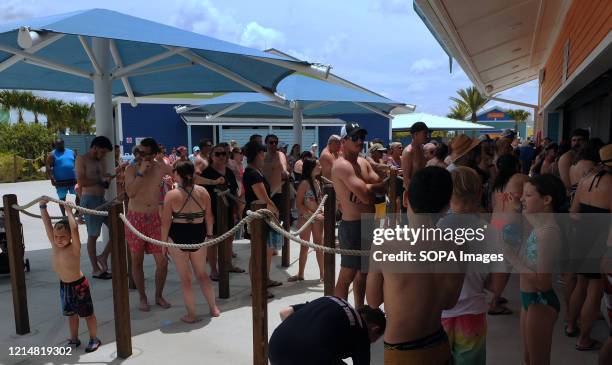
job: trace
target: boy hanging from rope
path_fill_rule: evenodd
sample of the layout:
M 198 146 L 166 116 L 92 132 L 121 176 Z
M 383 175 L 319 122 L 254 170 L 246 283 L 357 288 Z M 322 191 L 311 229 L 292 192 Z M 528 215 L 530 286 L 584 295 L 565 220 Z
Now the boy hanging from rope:
M 67 218 L 59 221 L 52 225 L 47 208 L 48 200 L 41 200 L 40 205 L 41 214 L 48 239 L 51 243 L 53 252 L 52 257 L 53 268 L 60 280 L 60 294 L 63 314 L 69 317 L 70 338 L 66 346 L 79 347 L 81 343 L 78 337 L 79 317 L 85 318 L 90 336 L 90 340 L 84 352 L 92 352 L 97 350 L 102 343 L 97 337 L 97 322 L 94 313 L 89 283 L 87 279 L 80 270 L 81 243 L 77 224 L 71 208 L 66 209 Z

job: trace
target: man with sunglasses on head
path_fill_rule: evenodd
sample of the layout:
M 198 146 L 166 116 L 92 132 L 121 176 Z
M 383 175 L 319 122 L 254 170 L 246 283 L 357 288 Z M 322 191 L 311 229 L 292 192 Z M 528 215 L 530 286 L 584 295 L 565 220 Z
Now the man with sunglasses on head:
M 379 178 L 365 158 L 358 156 L 362 150 L 367 132 L 356 123 L 348 123 L 341 128 L 342 148 L 342 155 L 333 163 L 331 175 L 336 194 L 342 213 L 342 218 L 338 230 L 338 236 L 341 248 L 345 249 L 360 250 L 369 249 L 361 246 L 363 241 L 365 247 L 372 242 L 370 238 L 361 237 L 362 214 L 375 213 L 374 205 L 376 192 L 384 193 L 386 182 L 380 182 Z M 354 302 L 357 309 L 363 307 L 367 274 L 362 272 L 362 256 L 341 255 L 341 267 L 334 295 L 347 300 L 350 285 L 353 284 Z
M 173 167 L 155 159 L 160 150 L 156 141 L 152 138 L 145 138 L 140 143 L 138 149 L 141 160 L 137 164 L 128 166 L 125 172 L 125 185 L 129 200 L 127 218 L 137 230 L 147 236 L 158 240 L 161 239 L 161 219 L 159 213 L 159 205 L 163 204 L 162 187 L 162 178 L 166 175 L 173 176 Z M 143 269 L 144 253 L 153 254 L 156 266 L 155 281 L 156 286 L 155 297 L 155 303 L 164 309 L 172 306 L 163 298 L 162 294 L 167 274 L 167 260 L 163 249 L 139 238 L 126 227 L 125 232 L 125 237 L 131 253 L 133 276 L 140 298 L 139 310 L 144 311 L 151 311 L 145 291 Z M 221 183 L 224 180 L 214 181 L 194 175 L 194 182 L 198 184 Z
M 270 134 L 265 137 L 266 150 L 264 162 L 264 166 L 262 172 L 270 186 L 270 195 L 271 199 L 279 210 L 280 218 L 284 217 L 284 205 L 282 199 L 282 192 L 283 180 L 288 179 L 289 178 L 288 165 L 286 157 L 278 148 L 279 144 L 279 140 L 277 136 L 273 134 Z
M 213 147 L 212 141 L 209 139 L 202 139 L 199 143 L 199 154 L 194 157 L 194 162 L 195 170 L 196 174 L 199 174 L 207 168 L 209 164 L 209 157 Z
M 408 206 L 408 200 L 407 193 L 410 180 L 415 173 L 425 167 L 427 160 L 423 148 L 429 132 L 427 125 L 423 122 L 417 122 L 412 125 L 410 129 L 412 141 L 402 152 L 401 163 L 404 190 L 403 197 L 403 206 L 404 208 Z

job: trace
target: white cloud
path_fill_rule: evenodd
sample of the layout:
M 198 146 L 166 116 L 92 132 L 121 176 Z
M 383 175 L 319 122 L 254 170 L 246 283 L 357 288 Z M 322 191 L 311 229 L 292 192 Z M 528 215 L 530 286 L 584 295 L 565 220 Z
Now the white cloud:
M 259 49 L 265 49 L 275 47 L 279 48 L 283 46 L 285 41 L 285 37 L 283 33 L 275 29 L 262 26 L 253 20 L 246 25 L 240 38 L 240 43 L 243 45 Z
M 426 58 L 422 58 L 413 62 L 409 68 L 410 72 L 419 73 L 424 73 L 430 71 L 436 70 L 441 68 L 448 63 L 447 60 L 433 59 Z
M 231 42 L 238 43 L 245 46 L 261 49 L 272 47 L 279 47 L 283 45 L 285 41 L 285 37 L 283 33 L 276 29 L 262 25 L 254 21 L 250 21 L 245 25 L 238 20 L 229 12 L 220 10 L 209 0 L 184 0 L 177 3 L 175 7 L 178 9 L 170 19 L 170 23 L 180 28 L 193 31 L 204 35 L 221 39 Z
M 34 12 L 31 5 L 31 1 L 9 0 L 4 0 L 0 10 L 0 22 L 2 23 L 12 21 L 17 19 L 21 19 L 33 17 Z

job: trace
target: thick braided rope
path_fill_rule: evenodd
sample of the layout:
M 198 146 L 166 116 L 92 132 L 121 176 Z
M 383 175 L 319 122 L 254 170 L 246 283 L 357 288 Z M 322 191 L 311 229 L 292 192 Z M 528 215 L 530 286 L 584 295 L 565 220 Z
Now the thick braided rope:
M 324 195 L 322 199 L 320 204 L 317 208 L 312 214 L 310 218 L 296 231 L 292 231 L 291 234 L 295 235 L 299 235 L 300 234 L 309 226 L 313 223 L 316 218 L 317 215 L 324 209 L 324 205 L 328 197 L 328 195 Z
M 370 251 L 344 249 L 331 248 L 324 246 L 315 244 L 304 240 L 291 234 L 291 233 L 284 230 L 275 222 L 276 220 L 274 214 L 270 211 L 266 209 L 261 209 L 254 212 L 252 211 L 247 211 L 247 216 L 249 216 L 264 219 L 269 226 L 283 236 L 302 245 L 325 253 L 338 254 L 352 256 L 370 256 Z
M 39 202 L 43 200 L 47 200 L 58 204 L 66 206 L 86 214 L 101 216 L 108 216 L 108 212 L 102 210 L 84 208 L 77 205 L 71 202 L 64 201 L 46 196 L 42 196 L 37 198 L 30 202 L 24 205 L 20 205 L 14 204 L 12 208 L 22 212 Z
M 256 217 L 246 217 L 230 230 L 216 238 L 195 244 L 182 244 L 157 240 L 149 237 L 143 234 L 132 225 L 124 214 L 120 214 L 119 217 L 124 222 L 125 226 L 139 238 L 145 241 L 158 246 L 185 249 L 198 249 L 202 247 L 207 247 L 215 245 L 224 241 L 230 237 L 233 237 L 240 227 L 251 222 Z

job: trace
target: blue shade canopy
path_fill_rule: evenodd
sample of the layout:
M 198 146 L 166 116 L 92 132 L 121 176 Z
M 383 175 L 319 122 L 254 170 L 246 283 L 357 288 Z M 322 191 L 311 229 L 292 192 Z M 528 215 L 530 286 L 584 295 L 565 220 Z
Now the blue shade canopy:
M 311 64 L 263 52 L 147 20 L 103 9 L 94 9 L 27 20 L 20 20 L 0 25 L 0 89 L 25 89 L 92 93 L 93 89 L 92 79 L 97 70 L 91 59 L 92 38 L 110 39 L 112 57 L 111 64 L 112 94 L 132 97 L 159 94 L 191 92 L 268 92 L 271 97 L 281 79 L 297 70 L 309 70 Z M 40 36 L 41 43 L 34 42 L 31 48 L 22 48 L 18 42 L 19 35 Z
M 434 115 L 423 113 L 414 113 L 410 114 L 396 115 L 392 121 L 392 130 L 409 130 L 412 125 L 417 122 L 424 122 L 430 130 L 483 130 L 494 129 L 492 127 L 485 125 Z
M 279 103 L 264 95 L 255 93 L 230 93 L 217 97 L 201 101 L 193 105 L 178 109 L 179 113 L 204 114 L 212 116 L 222 114 L 226 117 L 245 117 L 292 118 L 292 102 L 297 102 L 302 110 L 303 117 L 331 117 L 343 114 L 376 113 L 388 115 L 394 108 L 406 105 L 378 95 L 335 84 L 298 74 L 294 74 L 281 81 L 276 91 L 289 101 L 283 104 Z

